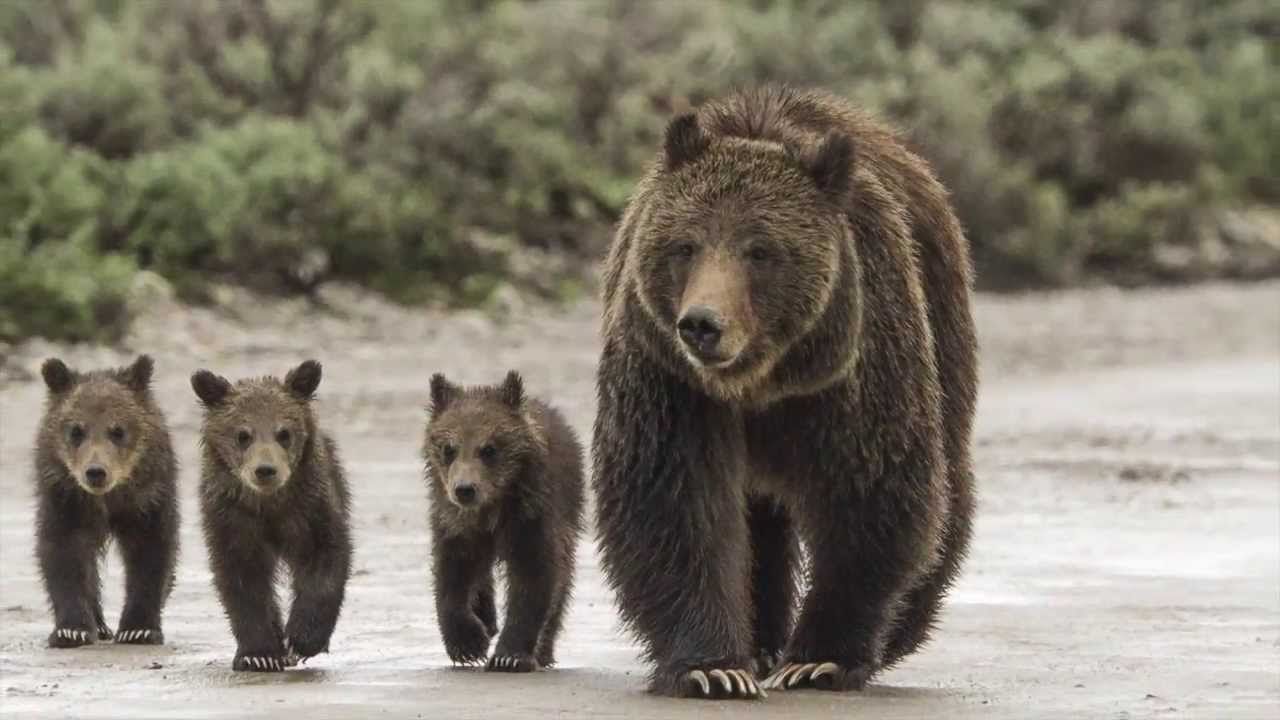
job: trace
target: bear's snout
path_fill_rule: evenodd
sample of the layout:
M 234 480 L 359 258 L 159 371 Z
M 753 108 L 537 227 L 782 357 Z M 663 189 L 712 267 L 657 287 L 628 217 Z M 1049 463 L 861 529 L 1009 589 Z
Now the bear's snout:
M 678 320 L 677 327 L 681 340 L 688 349 L 697 355 L 699 359 L 713 362 L 721 358 L 719 348 L 724 329 L 724 321 L 718 312 L 706 305 L 699 305 L 691 308 Z

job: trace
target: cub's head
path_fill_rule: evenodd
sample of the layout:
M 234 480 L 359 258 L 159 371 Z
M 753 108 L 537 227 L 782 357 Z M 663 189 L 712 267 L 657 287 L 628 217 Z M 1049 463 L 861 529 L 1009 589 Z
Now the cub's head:
M 192 387 L 206 409 L 201 442 L 249 491 L 268 495 L 279 491 L 288 484 L 310 445 L 316 431 L 311 402 L 321 379 L 321 365 L 313 360 L 308 360 L 287 373 L 283 382 L 271 376 L 233 383 L 207 370 L 197 371 L 191 378 Z
M 712 391 L 731 398 L 748 391 L 767 376 L 782 355 L 820 319 L 831 298 L 849 232 L 846 210 L 853 162 L 850 138 L 836 132 L 797 148 L 772 141 L 708 133 L 694 114 L 677 117 L 667 128 L 662 160 L 652 179 L 650 213 L 639 226 L 628 264 L 636 270 L 636 288 L 643 307 L 675 350 Z
M 103 495 L 131 481 L 134 470 L 156 434 L 164 430 L 158 426 L 158 411 L 152 405 L 149 388 L 153 371 L 153 360 L 142 354 L 129 367 L 81 374 L 71 369 L 60 359 L 50 358 L 42 365 L 42 375 L 48 391 L 48 407 L 42 429 L 42 445 L 47 448 L 81 489 L 93 495 Z
M 485 509 L 501 499 L 528 467 L 542 457 L 544 445 L 535 425 L 528 419 L 522 381 L 518 373 L 510 371 L 501 385 L 464 388 L 453 384 L 440 374 L 433 375 L 430 382 L 431 396 L 430 419 L 427 426 L 424 448 L 428 481 L 453 505 L 465 511 Z

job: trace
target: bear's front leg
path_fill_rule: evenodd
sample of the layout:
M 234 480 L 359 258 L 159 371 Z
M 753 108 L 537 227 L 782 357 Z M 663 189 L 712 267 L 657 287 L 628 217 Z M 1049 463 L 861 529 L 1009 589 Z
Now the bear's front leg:
M 804 505 L 804 533 L 811 552 L 810 587 L 781 665 L 763 684 L 768 690 L 807 687 L 830 690 L 860 690 L 882 667 L 883 652 L 903 598 L 934 561 L 941 528 L 930 511 L 928 450 L 923 448 L 917 456 L 906 454 L 903 461 L 867 486 L 854 491 L 850 485 L 815 480 L 812 484 L 826 501 Z
M 447 654 L 454 664 L 475 665 L 485 661 L 492 636 L 490 620 L 477 614 L 477 609 L 489 613 L 490 607 L 483 598 L 487 589 L 492 603 L 492 575 L 494 560 L 493 539 L 488 535 L 451 535 L 436 527 L 433 533 L 433 573 L 437 618 Z
M 607 348 L 601 359 L 598 413 L 593 444 L 598 527 L 604 572 L 617 594 L 621 618 L 635 630 L 655 665 L 650 690 L 668 696 L 715 698 L 758 698 L 762 696 L 752 671 L 749 584 L 750 564 L 743 477 L 745 462 L 741 422 L 736 413 L 697 392 L 638 354 Z
M 532 672 L 540 669 L 536 656 L 538 640 L 552 609 L 557 581 L 557 576 L 551 555 L 555 539 L 549 536 L 541 519 L 521 519 L 515 521 L 506 547 L 507 581 L 506 617 L 494 652 L 487 666 L 487 671 L 506 672 Z
M 788 510 L 777 501 L 757 496 L 749 502 L 749 519 L 751 550 L 753 555 L 751 586 L 754 612 L 754 630 L 753 647 L 755 652 L 756 672 L 762 677 L 771 673 L 780 661 L 790 635 L 796 592 L 795 570 L 799 553 L 798 542 Z
M 173 583 L 177 552 L 177 523 L 173 511 L 156 510 L 138 513 L 118 522 L 116 533 L 125 567 L 126 581 L 125 603 L 115 639 L 117 643 L 162 645 L 164 641 L 161 625 L 162 610 Z
M 329 534 L 324 544 L 314 546 L 305 557 L 295 559 L 291 564 L 293 595 L 289 616 L 285 629 L 285 649 L 291 662 L 296 659 L 304 660 L 329 650 L 329 641 L 334 630 L 344 601 L 345 589 L 350 573 L 352 548 L 349 537 L 340 527 L 329 527 Z
M 280 610 L 274 586 L 277 559 L 273 550 L 264 542 L 259 529 L 252 518 L 232 518 L 225 515 L 206 525 L 206 536 L 215 586 L 237 643 L 237 648 L 232 665 L 234 671 L 280 672 L 288 665 L 280 619 Z
M 41 575 L 53 610 L 55 627 L 47 639 L 50 648 L 72 648 L 91 644 L 102 637 L 99 561 L 99 550 L 105 539 L 106 527 L 86 520 L 85 509 L 72 497 L 64 497 L 53 491 L 48 491 L 41 498 L 37 510 L 37 554 Z

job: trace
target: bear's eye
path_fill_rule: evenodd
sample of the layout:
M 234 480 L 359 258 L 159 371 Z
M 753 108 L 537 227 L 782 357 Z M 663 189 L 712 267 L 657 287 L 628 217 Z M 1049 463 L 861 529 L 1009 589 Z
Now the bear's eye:
M 456 457 L 457 449 L 451 444 L 444 444 L 441 449 L 441 453 L 442 459 L 445 465 L 448 465 L 452 463 Z
M 68 439 L 72 446 L 78 446 L 85 440 L 85 431 L 83 426 L 77 423 L 71 426 L 68 432 Z
M 275 436 L 278 443 L 283 447 L 288 448 L 291 441 L 291 435 L 289 430 L 282 428 L 276 432 Z
M 492 444 L 487 444 L 479 448 L 478 455 L 481 460 L 487 462 L 491 462 L 497 458 L 497 450 Z
M 248 447 L 252 440 L 252 434 L 247 430 L 241 429 L 237 435 L 237 442 L 242 449 Z
M 763 245 L 758 244 L 750 247 L 746 253 L 749 260 L 756 262 L 763 262 L 768 260 L 771 256 L 769 249 Z
M 695 253 L 696 248 L 692 242 L 685 241 L 676 243 L 673 248 L 675 253 L 678 257 L 687 259 L 692 258 Z
M 108 429 L 108 436 L 111 441 L 116 444 L 122 444 L 125 439 L 125 431 L 120 425 L 114 425 Z

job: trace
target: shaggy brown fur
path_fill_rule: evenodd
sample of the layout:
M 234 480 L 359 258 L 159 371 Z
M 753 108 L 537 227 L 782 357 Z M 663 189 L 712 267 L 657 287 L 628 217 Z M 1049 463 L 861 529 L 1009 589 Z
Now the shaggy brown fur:
M 35 456 L 37 560 L 55 618 L 55 629 L 47 641 L 52 648 L 68 648 L 114 638 L 104 619 L 98 563 L 111 536 L 118 542 L 126 571 L 125 606 L 114 639 L 117 643 L 162 644 L 161 614 L 173 584 L 178 551 L 179 510 L 176 489 L 177 466 L 164 417 L 150 391 L 153 363 L 145 354 L 127 368 L 77 373 L 57 359 L 48 359 L 41 369 L 48 391 L 48 405 L 38 433 Z
M 598 376 L 599 407 L 593 447 L 599 530 L 605 573 L 618 594 L 622 617 L 637 633 L 655 667 L 651 688 L 665 695 L 759 697 L 751 670 L 775 670 L 764 687 L 856 688 L 924 643 L 967 549 L 974 503 L 969 448 L 976 389 L 976 344 L 969 304 L 972 275 L 967 244 L 941 185 L 888 129 L 828 94 L 771 88 L 734 95 L 671 121 L 661 156 L 633 196 L 610 251 L 605 272 L 604 346 Z M 797 537 L 809 548 L 808 589 L 794 621 Z
M 243 380 L 235 384 L 204 369 L 192 375 L 192 387 L 206 408 L 201 437 L 202 455 L 200 499 L 204 532 L 214 583 L 238 644 L 232 667 L 241 671 L 279 671 L 289 664 L 329 650 L 329 641 L 341 611 L 353 553 L 349 524 L 350 504 L 348 488 L 334 441 L 319 429 L 311 401 L 321 378 L 320 364 L 309 360 L 288 373 L 283 382 L 271 377 Z M 293 597 L 287 622 L 283 623 L 274 585 L 279 560 L 290 569 Z
M 534 398 L 526 398 L 519 375 L 511 371 L 501 385 L 461 389 L 437 373 L 431 380 L 432 406 L 424 446 L 431 510 L 433 569 L 438 620 L 448 654 L 455 663 L 478 663 L 487 658 L 490 639 L 498 633 L 493 578 L 494 561 L 501 561 L 507 569 L 506 618 L 494 652 L 486 665 L 489 671 L 529 672 L 555 664 L 555 645 L 571 595 L 577 542 L 581 533 L 584 489 L 582 450 L 571 428 L 557 410 Z

